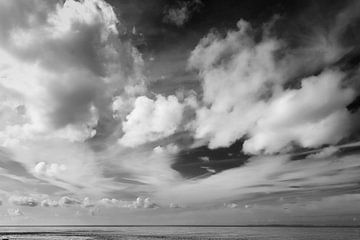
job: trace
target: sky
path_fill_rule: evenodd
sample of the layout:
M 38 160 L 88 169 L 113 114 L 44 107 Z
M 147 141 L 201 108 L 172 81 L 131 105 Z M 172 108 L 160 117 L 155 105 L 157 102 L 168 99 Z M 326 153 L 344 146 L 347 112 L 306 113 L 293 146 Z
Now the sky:
M 221 1 L 208 0 L 178 1 L 152 0 L 79 0 L 50 1 L 40 0 L 0 0 L 0 225 L 37 224 L 198 224 L 235 225 L 294 224 L 317 225 L 359 225 L 360 219 L 360 114 L 360 34 L 360 3 L 356 1 L 287 1 L 283 0 Z

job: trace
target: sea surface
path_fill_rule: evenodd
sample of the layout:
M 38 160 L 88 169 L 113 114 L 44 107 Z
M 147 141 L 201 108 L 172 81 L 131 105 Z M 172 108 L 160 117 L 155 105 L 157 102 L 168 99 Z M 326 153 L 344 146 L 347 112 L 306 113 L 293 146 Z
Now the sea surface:
M 109 240 L 125 239 L 134 240 L 169 239 L 227 239 L 250 240 L 360 240 L 360 228 L 335 227 L 208 227 L 168 227 L 170 226 L 162 227 L 142 227 L 138 226 L 128 227 L 95 227 L 90 227 L 0 227 L 0 239 L 43 240 L 96 240 L 94 239 Z

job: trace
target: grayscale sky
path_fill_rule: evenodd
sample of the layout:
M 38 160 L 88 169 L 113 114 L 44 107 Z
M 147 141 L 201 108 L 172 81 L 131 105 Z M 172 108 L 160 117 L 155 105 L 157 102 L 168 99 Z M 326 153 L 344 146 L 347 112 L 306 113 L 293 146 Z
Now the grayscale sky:
M 0 0 L 0 224 L 317 224 L 358 225 L 360 220 L 360 124 L 360 33 L 360 1 L 215 0 L 172 1 L 158 0 L 66 0 L 62 1 L 28 0 Z

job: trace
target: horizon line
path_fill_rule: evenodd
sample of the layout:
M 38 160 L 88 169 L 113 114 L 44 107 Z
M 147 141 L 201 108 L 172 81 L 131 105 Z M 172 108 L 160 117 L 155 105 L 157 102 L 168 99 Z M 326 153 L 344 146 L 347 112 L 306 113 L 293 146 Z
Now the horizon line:
M 150 224 L 152 225 L 146 224 L 128 224 L 130 225 L 122 224 L 117 225 L 111 224 L 112 225 L 96 224 L 79 224 L 71 225 L 67 224 L 49 225 L 38 225 L 0 225 L 1 229 L 3 227 L 292 227 L 315 228 L 360 228 L 360 224 L 358 225 L 322 225 L 300 224 L 251 224 L 231 225 L 209 224 L 196 224 L 192 225 L 180 224 Z

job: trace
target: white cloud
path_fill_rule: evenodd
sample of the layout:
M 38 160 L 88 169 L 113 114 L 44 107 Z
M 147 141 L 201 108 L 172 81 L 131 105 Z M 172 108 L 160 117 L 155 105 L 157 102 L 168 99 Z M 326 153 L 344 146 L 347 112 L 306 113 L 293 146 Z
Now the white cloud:
M 282 77 L 277 70 L 274 64 L 274 52 L 280 48 L 280 43 L 272 39 L 265 39 L 261 42 L 256 44 L 249 33 L 252 29 L 246 21 L 239 21 L 238 25 L 239 31 L 230 31 L 224 39 L 214 33 L 211 33 L 200 41 L 196 48 L 192 51 L 188 66 L 198 69 L 200 75 L 203 80 L 203 102 L 206 105 L 198 109 L 195 125 L 195 136 L 198 138 L 209 138 L 209 147 L 214 148 L 227 146 L 243 136 L 252 126 L 264 109 L 265 105 L 264 100 L 267 94 L 277 87 L 282 82 Z
M 184 106 L 175 96 L 164 97 L 158 94 L 155 101 L 144 96 L 138 97 L 135 101 L 134 108 L 123 123 L 123 128 L 124 134 L 119 141 L 119 143 L 125 146 L 133 147 L 150 141 L 154 141 L 174 134 L 177 130 L 182 120 L 182 117 Z
M 229 208 L 236 208 L 240 207 L 239 204 L 235 203 L 224 203 L 224 207 Z
M 64 164 L 60 164 L 54 163 L 49 164 L 45 162 L 38 162 L 34 168 L 34 171 L 36 175 L 44 176 L 49 177 L 54 177 L 61 176 L 62 172 L 66 171 L 67 168 L 66 167 Z
M 81 205 L 82 207 L 86 208 L 90 208 L 95 206 L 95 203 L 92 202 L 89 197 L 85 197 L 82 202 Z
M 243 20 L 239 20 L 237 31 L 229 31 L 224 38 L 215 33 L 211 33 L 202 39 L 192 52 L 189 61 L 189 67 L 197 69 L 202 80 L 203 96 L 203 106 L 198 107 L 194 128 L 196 138 L 209 140 L 209 148 L 227 147 L 239 139 L 248 138 L 244 144 L 244 151 L 256 154 L 263 151 L 269 153 L 285 151 L 294 143 L 303 147 L 316 147 L 326 144 L 334 144 L 351 134 L 352 116 L 347 112 L 346 107 L 354 98 L 355 92 L 347 85 L 343 83 L 344 73 L 334 70 L 324 70 L 321 74 L 302 79 L 300 88 L 286 89 L 286 82 L 292 75 L 288 73 L 283 59 L 274 56 L 281 50 L 286 52 L 285 44 L 280 40 L 268 36 L 265 30 L 260 41 L 255 41 L 254 32 L 250 24 Z M 317 61 L 323 61 L 321 56 Z
M 9 202 L 12 204 L 20 206 L 36 207 L 39 203 L 35 198 L 26 196 L 12 196 L 9 198 Z
M 157 204 L 153 203 L 149 197 L 144 198 L 142 197 L 138 197 L 132 204 L 133 207 L 136 208 L 157 208 L 158 206 Z
M 47 199 L 45 199 L 40 202 L 41 207 L 57 207 L 59 206 L 59 202 L 55 200 Z
M 250 138 L 244 142 L 244 151 L 252 153 L 257 153 L 262 150 L 269 153 L 281 151 L 293 142 L 303 147 L 317 147 L 326 144 L 336 144 L 351 133 L 351 114 L 346 110 L 346 106 L 351 102 L 354 97 L 354 90 L 341 86 L 341 81 L 343 77 L 342 73 L 331 71 L 326 71 L 318 76 L 307 78 L 302 80 L 302 84 L 300 89 L 287 90 L 280 94 L 271 101 L 261 117 L 259 117 L 256 124 L 250 132 Z
M 132 96 L 143 92 L 144 86 L 142 71 L 143 65 L 141 56 L 130 43 L 121 41 L 116 26 L 119 22 L 111 6 L 102 0 L 91 0 L 79 1 L 68 0 L 63 3 L 40 1 L 18 1 L 6 3 L 2 1 L 0 11 L 1 18 L 0 29 L 0 82 L 1 88 L 12 93 L 12 105 L 1 103 L 0 111 L 6 111 L 7 118 L 2 120 L 0 132 L 0 145 L 15 146 L 20 141 L 37 138 L 63 138 L 72 141 L 81 141 L 93 137 L 96 133 L 95 128 L 104 115 L 112 116 L 112 112 L 109 106 L 114 95 L 121 95 Z
M 158 208 L 159 206 L 155 203 L 148 197 L 138 197 L 133 201 L 127 201 L 115 199 L 104 198 L 98 201 L 97 205 L 108 207 L 131 208 L 135 208 L 139 209 L 144 208 Z
M 89 146 L 81 143 L 73 143 L 63 140 L 49 140 L 45 142 L 41 141 L 28 141 L 17 148 L 14 154 L 15 160 L 20 162 L 33 176 L 55 186 L 77 194 L 81 193 L 85 195 L 92 194 L 98 194 L 117 189 L 119 189 L 120 185 L 115 185 L 111 179 L 103 176 L 102 169 L 103 169 L 98 161 L 96 153 L 92 151 Z
M 77 199 L 71 197 L 65 196 L 64 196 L 60 198 L 58 202 L 60 206 L 64 207 L 69 206 L 78 205 L 82 204 L 80 203 L 82 202 Z
M 16 208 L 15 209 L 9 208 L 11 209 L 7 209 L 8 214 L 11 218 L 12 217 L 24 216 L 24 214 L 20 209 Z
M 173 144 L 169 144 L 165 146 L 158 146 L 153 149 L 154 153 L 159 154 L 175 154 L 179 151 L 179 147 L 177 145 Z

